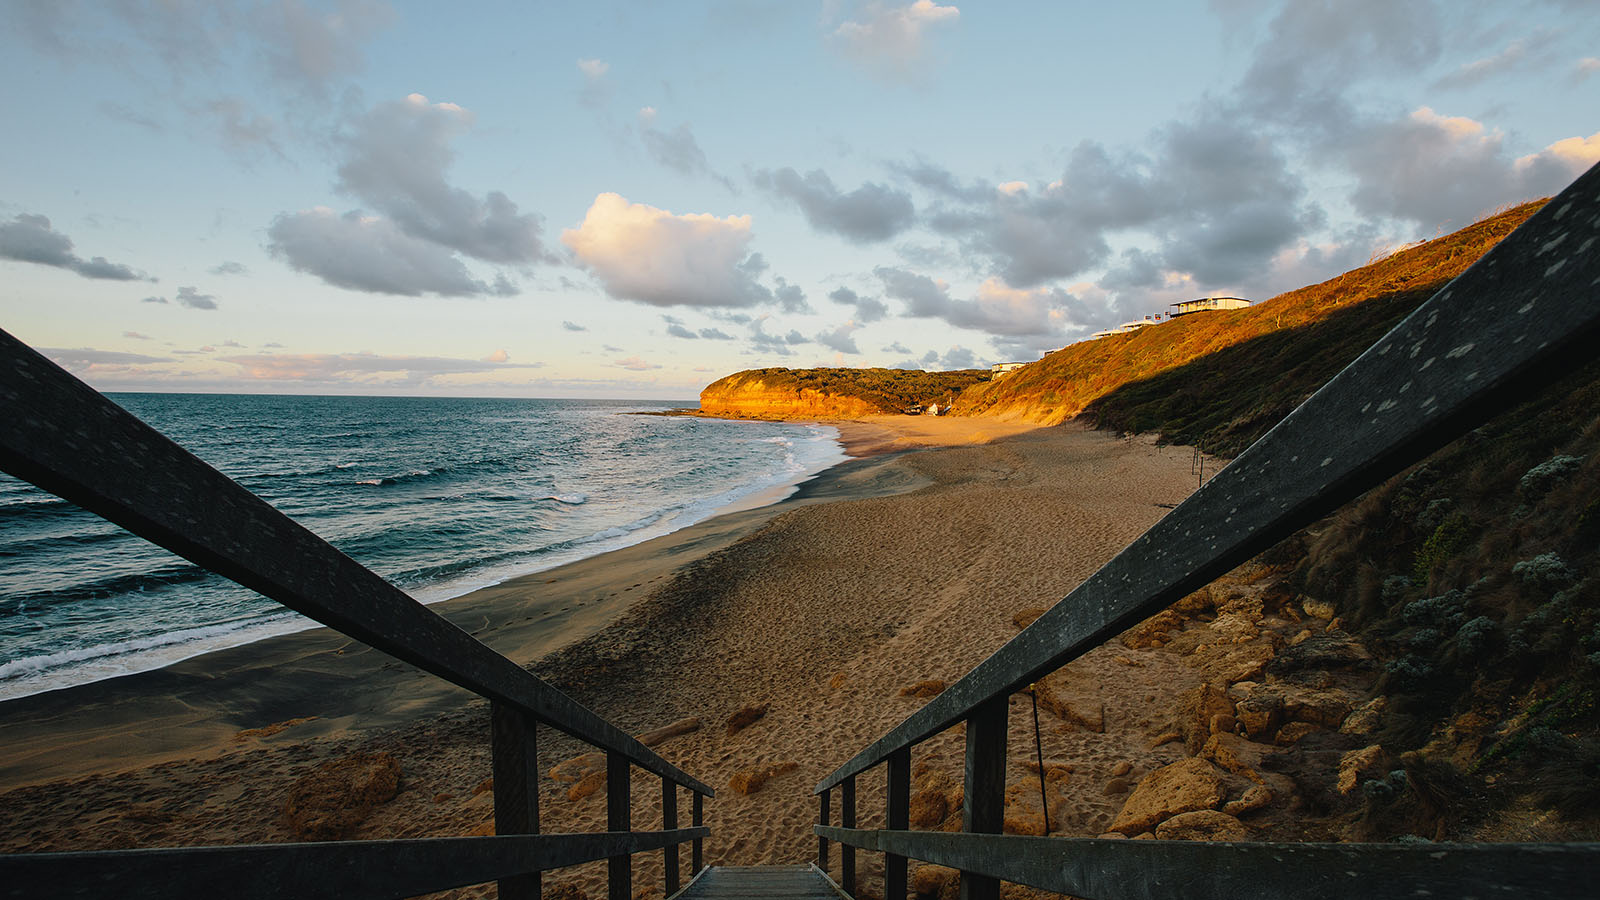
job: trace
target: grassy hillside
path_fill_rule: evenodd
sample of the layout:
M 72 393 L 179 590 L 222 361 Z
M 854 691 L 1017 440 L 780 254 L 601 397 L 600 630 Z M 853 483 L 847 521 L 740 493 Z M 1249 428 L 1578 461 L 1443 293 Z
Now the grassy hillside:
M 1201 446 L 1209 452 L 1231 456 L 1246 447 L 1420 304 L 1533 214 L 1544 200 L 1506 211 L 1452 234 L 1412 247 L 1323 283 L 1293 291 L 1242 310 L 1197 313 L 1134 332 L 1068 346 L 999 380 L 969 389 L 956 403 L 955 414 L 1000 416 L 1052 424 L 1080 415 L 1096 426 L 1134 432 L 1158 431 L 1170 441 Z

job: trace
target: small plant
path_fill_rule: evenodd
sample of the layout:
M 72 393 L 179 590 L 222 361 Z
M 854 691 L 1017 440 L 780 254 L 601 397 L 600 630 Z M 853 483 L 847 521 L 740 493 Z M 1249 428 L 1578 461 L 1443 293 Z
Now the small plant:
M 1457 631 L 1456 638 L 1458 651 L 1464 657 L 1470 658 L 1479 656 L 1489 646 L 1497 627 L 1494 621 L 1486 616 L 1479 616 L 1467 622 Z
M 1431 625 L 1454 632 L 1465 619 L 1464 605 L 1466 596 L 1459 590 L 1452 590 L 1442 595 L 1422 599 L 1406 604 L 1402 611 L 1402 618 L 1409 624 Z
M 1569 479 L 1581 466 L 1585 457 L 1577 456 L 1556 455 L 1550 459 L 1533 467 L 1520 479 L 1519 488 L 1524 496 L 1531 500 L 1535 500 L 1547 493 L 1560 483 Z
M 1512 568 L 1512 574 L 1521 581 L 1530 586 L 1547 590 L 1552 590 L 1575 580 L 1576 575 L 1556 553 L 1550 552 L 1516 563 Z
M 1464 516 L 1454 515 L 1445 519 L 1416 553 L 1413 569 L 1413 583 L 1420 586 L 1426 586 L 1435 566 L 1455 556 L 1468 539 L 1470 532 L 1470 524 Z

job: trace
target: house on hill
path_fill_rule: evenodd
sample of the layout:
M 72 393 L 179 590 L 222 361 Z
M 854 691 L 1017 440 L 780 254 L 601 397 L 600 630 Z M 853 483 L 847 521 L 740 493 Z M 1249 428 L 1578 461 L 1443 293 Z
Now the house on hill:
M 1247 308 L 1251 305 L 1251 301 L 1235 297 L 1211 297 L 1173 303 L 1174 311 L 1170 313 L 1168 317 L 1175 317 L 1196 312 L 1204 311 Z
M 991 365 L 991 380 L 992 380 L 1028 364 L 1025 362 L 1004 362 Z

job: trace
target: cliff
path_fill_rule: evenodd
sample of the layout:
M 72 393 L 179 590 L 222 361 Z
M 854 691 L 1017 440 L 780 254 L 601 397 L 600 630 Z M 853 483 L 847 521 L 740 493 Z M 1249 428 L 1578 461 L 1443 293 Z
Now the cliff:
M 986 371 L 923 372 L 919 370 L 879 369 L 804 369 L 770 368 L 743 371 L 723 378 L 706 387 L 700 394 L 701 409 L 705 414 L 725 417 L 773 419 L 796 418 L 848 418 L 871 415 L 898 414 L 919 409 L 931 403 L 950 404 L 961 391 L 989 377 Z

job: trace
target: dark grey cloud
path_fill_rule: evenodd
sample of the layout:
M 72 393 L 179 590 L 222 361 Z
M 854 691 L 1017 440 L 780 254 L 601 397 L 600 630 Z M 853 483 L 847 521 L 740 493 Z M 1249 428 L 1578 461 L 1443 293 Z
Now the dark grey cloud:
M 801 334 L 798 330 L 791 329 L 785 334 L 772 334 L 765 331 L 765 324 L 768 320 L 764 317 L 751 322 L 749 347 L 756 352 L 787 356 L 793 353 L 792 347 L 809 343 L 810 339 Z
M 751 175 L 751 180 L 758 188 L 789 200 L 798 206 L 809 223 L 816 229 L 837 234 L 855 242 L 867 243 L 888 240 L 913 224 L 915 211 L 910 196 L 904 192 L 885 185 L 869 182 L 847 193 L 841 193 L 824 171 L 814 170 L 803 175 L 788 167 L 776 170 L 758 170 Z
M 94 279 L 131 281 L 145 279 L 142 274 L 123 264 L 112 263 L 100 255 L 85 259 L 73 252 L 74 243 L 68 236 L 54 229 L 47 216 L 23 213 L 15 216 L 8 222 L 0 222 L 0 258 L 39 264 L 72 271 L 84 277 Z
M 493 263 L 527 264 L 551 259 L 541 241 L 541 220 L 537 215 L 520 213 L 517 204 L 501 191 L 491 191 L 480 198 L 449 184 L 445 176 L 454 156 L 449 143 L 472 127 L 472 114 L 451 103 L 430 103 L 424 96 L 413 94 L 403 100 L 380 103 L 352 122 L 342 141 L 345 158 L 339 168 L 338 189 L 388 217 L 408 236 Z
M 570 321 L 563 321 L 562 326 L 566 331 L 575 332 L 583 332 L 588 331 L 587 326 L 579 325 Z
M 811 311 L 804 292 L 798 285 L 790 284 L 780 276 L 774 276 L 776 286 L 773 290 L 773 296 L 779 307 L 783 312 L 792 313 L 805 313 Z
M 724 332 L 714 327 L 706 327 L 699 330 L 698 334 L 701 338 L 713 340 L 736 340 L 735 336 Z
M 667 334 L 671 336 L 687 339 L 699 339 L 699 336 L 695 332 L 680 324 L 676 323 L 670 323 L 666 330 Z
M 860 350 L 854 338 L 853 334 L 863 326 L 853 320 L 842 323 L 830 330 L 822 331 L 815 335 L 815 339 L 819 344 L 841 353 L 859 354 Z
M 188 308 L 206 310 L 214 310 L 218 308 L 217 298 L 213 295 L 202 294 L 194 286 L 180 286 L 177 292 L 176 299 L 179 304 Z
M 862 296 L 847 287 L 841 286 L 828 294 L 828 298 L 836 303 L 853 307 L 856 311 L 855 319 L 863 323 L 869 323 L 883 319 L 888 313 L 888 306 L 876 298 Z
M 144 303 L 165 304 L 169 303 L 167 298 L 160 296 L 148 296 L 139 301 Z
M 495 294 L 498 287 L 473 278 L 459 258 L 447 247 L 406 234 L 390 220 L 363 216 L 355 212 L 339 215 L 329 209 L 321 208 L 278 216 L 268 228 L 269 252 L 295 269 L 316 276 L 331 285 L 361 291 L 407 296 L 435 294 L 443 297 Z
M 716 181 L 730 190 L 735 190 L 732 181 L 711 168 L 704 152 L 687 124 L 681 123 L 669 130 L 664 130 L 656 126 L 657 111 L 648 107 L 641 111 L 639 118 L 639 134 L 647 153 L 658 163 L 667 168 L 688 176 L 704 176 Z
M 967 348 L 957 345 L 951 347 L 943 354 L 931 349 L 919 358 L 907 359 L 895 364 L 892 368 L 905 369 L 920 369 L 934 371 L 947 371 L 972 368 L 978 365 L 979 361 L 974 352 Z
M 221 276 L 235 276 L 248 274 L 248 269 L 244 264 L 234 261 L 224 261 L 208 270 L 211 274 Z

